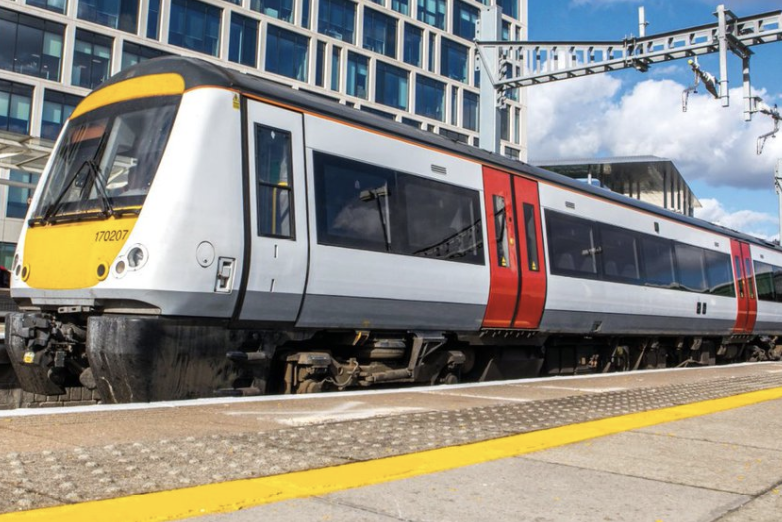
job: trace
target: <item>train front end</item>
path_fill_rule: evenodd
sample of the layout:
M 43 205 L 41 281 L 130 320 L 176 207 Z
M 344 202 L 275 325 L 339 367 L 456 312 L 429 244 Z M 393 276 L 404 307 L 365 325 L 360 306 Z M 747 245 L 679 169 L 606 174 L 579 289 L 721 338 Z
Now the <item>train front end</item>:
M 7 352 L 23 390 L 42 395 L 61 395 L 74 385 L 96 390 L 105 402 L 147 401 L 207 395 L 237 378 L 225 356 L 226 321 L 234 307 L 237 292 L 232 292 L 233 272 L 221 281 L 222 260 L 231 260 L 231 271 L 241 257 L 241 188 L 240 118 L 235 94 L 224 88 L 189 88 L 184 76 L 154 65 L 139 67 L 93 92 L 76 109 L 61 134 L 34 197 L 19 242 L 12 269 L 12 295 L 22 311 L 7 318 Z M 231 340 L 240 347 L 246 342 L 239 332 Z M 218 150 L 229 152 L 230 160 L 222 161 Z

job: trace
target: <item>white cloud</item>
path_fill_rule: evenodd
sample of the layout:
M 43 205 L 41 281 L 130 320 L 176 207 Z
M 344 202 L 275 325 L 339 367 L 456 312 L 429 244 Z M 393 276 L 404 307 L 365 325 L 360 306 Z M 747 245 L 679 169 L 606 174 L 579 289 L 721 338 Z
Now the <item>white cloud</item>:
M 702 92 L 690 95 L 687 113 L 682 112 L 682 92 L 686 87 L 672 80 L 646 80 L 638 83 L 631 90 L 623 92 L 621 80 L 603 75 L 535 86 L 528 90 L 529 110 L 529 157 L 533 159 L 568 159 L 585 157 L 654 155 L 672 159 L 687 180 L 701 179 L 713 186 L 734 186 L 752 189 L 767 186 L 778 157 L 782 157 L 782 137 L 767 140 L 763 155 L 756 155 L 756 138 L 774 128 L 771 118 L 756 114 L 752 122 L 746 123 L 743 118 L 743 102 L 741 88 L 731 90 L 731 107 L 722 109 L 721 102 Z M 765 92 L 758 92 L 765 99 L 774 98 Z
M 700 200 L 703 208 L 695 209 L 695 217 L 735 230 L 739 230 L 758 237 L 769 240 L 778 239 L 778 234 L 770 235 L 763 232 L 772 224 L 778 224 L 778 218 L 769 214 L 750 210 L 742 210 L 731 212 L 725 209 L 723 205 L 715 199 L 706 198 Z

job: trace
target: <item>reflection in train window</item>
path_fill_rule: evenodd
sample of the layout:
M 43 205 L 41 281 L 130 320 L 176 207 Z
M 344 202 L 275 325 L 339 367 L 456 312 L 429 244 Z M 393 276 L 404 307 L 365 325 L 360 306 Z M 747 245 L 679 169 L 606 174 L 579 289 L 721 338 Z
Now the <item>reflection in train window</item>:
M 669 288 L 675 286 L 675 268 L 672 244 L 670 241 L 660 239 L 648 236 L 643 236 L 642 241 L 643 259 L 645 270 L 645 279 L 647 284 L 654 286 L 668 287 Z
M 482 222 L 479 192 L 352 160 L 314 152 L 314 166 L 318 241 L 322 244 L 448 260 L 476 264 L 484 264 Z
M 706 272 L 709 289 L 709 293 L 716 295 L 731 297 L 735 297 L 735 287 L 733 281 L 731 262 L 728 254 L 708 250 L 704 250 Z
M 597 274 L 596 254 L 600 251 L 595 242 L 594 232 L 591 222 L 548 211 L 546 217 L 546 225 L 549 244 L 549 258 L 552 263 L 551 273 L 568 274 L 566 273 Z

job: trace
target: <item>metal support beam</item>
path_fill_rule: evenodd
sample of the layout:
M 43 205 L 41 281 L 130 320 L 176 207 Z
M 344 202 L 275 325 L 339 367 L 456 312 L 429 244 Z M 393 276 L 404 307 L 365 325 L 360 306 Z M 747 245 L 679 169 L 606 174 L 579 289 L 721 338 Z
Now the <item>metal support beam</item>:
M 775 190 L 777 194 L 778 198 L 779 222 L 779 235 L 778 240 L 782 245 L 782 158 L 778 160 L 778 162 L 775 171 Z
M 501 127 L 501 110 L 504 99 L 505 87 L 496 87 L 500 79 L 500 59 L 502 51 L 496 46 L 483 47 L 478 46 L 479 58 L 480 97 L 479 112 L 479 144 L 482 149 L 499 154 L 501 146 L 500 139 Z M 495 41 L 500 39 L 502 25 L 501 8 L 496 5 L 481 9 L 476 41 Z
M 728 40 L 728 36 L 727 19 L 731 13 L 725 9 L 724 5 L 719 5 L 716 14 L 718 18 L 717 36 L 719 55 L 720 76 L 719 79 L 719 96 L 722 101 L 723 108 L 729 106 L 728 69 L 727 62 Z

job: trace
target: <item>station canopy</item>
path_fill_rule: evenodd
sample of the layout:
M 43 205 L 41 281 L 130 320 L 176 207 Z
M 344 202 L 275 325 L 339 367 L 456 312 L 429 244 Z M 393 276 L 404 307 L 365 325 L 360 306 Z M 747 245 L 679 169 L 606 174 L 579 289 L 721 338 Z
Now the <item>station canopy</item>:
M 35 173 L 42 173 L 54 145 L 53 141 L 27 135 L 0 130 L 0 168 L 5 168 Z
M 565 160 L 531 160 L 532 164 L 587 183 L 600 186 L 615 192 L 686 215 L 692 216 L 694 208 L 701 208 L 700 203 L 679 171 L 671 160 L 654 156 L 635 156 L 629 157 L 600 158 Z

